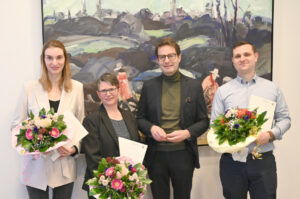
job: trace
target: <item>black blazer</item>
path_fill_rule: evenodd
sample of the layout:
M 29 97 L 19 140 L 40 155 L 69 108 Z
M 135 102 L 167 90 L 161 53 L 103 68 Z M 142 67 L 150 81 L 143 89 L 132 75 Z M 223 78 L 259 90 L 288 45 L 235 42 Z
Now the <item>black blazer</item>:
M 89 133 L 82 141 L 82 152 L 85 153 L 86 160 L 87 166 L 85 176 L 85 181 L 93 177 L 93 170 L 97 170 L 99 162 L 103 157 L 115 157 L 119 156 L 119 149 L 118 138 L 116 133 L 106 111 L 105 107 L 102 104 L 98 110 L 88 115 L 83 121 L 83 125 Z M 132 140 L 136 141 L 140 141 L 140 137 L 138 132 L 136 120 L 131 112 L 119 109 L 125 122 L 129 132 Z M 83 184 L 83 189 L 88 190 L 88 185 Z
M 185 76 L 181 73 L 181 90 L 180 121 L 180 125 L 182 129 L 188 129 L 191 134 L 191 138 L 185 141 L 188 152 L 189 151 L 193 154 L 194 160 L 194 166 L 197 168 L 200 168 L 199 161 L 197 145 L 197 138 L 205 132 L 209 126 L 209 122 L 205 103 L 203 95 L 203 91 L 202 86 L 200 81 Z M 162 86 L 162 75 L 153 79 L 146 81 L 143 86 L 140 99 L 138 106 L 138 113 L 137 117 L 139 130 L 146 136 L 146 140 L 148 145 L 148 148 L 144 164 L 149 167 L 152 158 L 155 152 L 155 146 L 157 143 L 152 137 L 150 130 L 153 124 L 154 125 L 160 126 L 161 121 L 161 108 Z

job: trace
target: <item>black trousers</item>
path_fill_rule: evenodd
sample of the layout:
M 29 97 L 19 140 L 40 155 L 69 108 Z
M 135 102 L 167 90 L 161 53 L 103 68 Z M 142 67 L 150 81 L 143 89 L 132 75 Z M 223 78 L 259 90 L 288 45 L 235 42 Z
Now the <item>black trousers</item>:
M 74 184 L 73 182 L 68 184 L 53 188 L 53 199 L 71 199 Z M 35 188 L 34 187 L 26 186 L 28 194 L 30 199 L 49 199 L 49 187 L 47 187 L 46 191 Z
M 220 160 L 220 176 L 223 189 L 223 194 L 226 199 L 247 199 L 247 192 L 249 191 L 251 199 L 276 199 L 277 177 L 276 165 L 275 158 L 272 152 L 267 152 L 262 154 L 262 159 L 257 159 L 253 160 L 251 156 L 252 155 L 248 155 L 246 163 L 239 162 L 233 160 L 230 154 L 223 154 Z
M 152 181 L 151 186 L 152 194 L 154 199 L 170 199 L 170 178 L 173 187 L 173 191 L 174 199 L 190 199 L 190 195 L 192 187 L 193 172 L 194 172 L 193 158 L 191 153 L 185 150 L 180 150 L 178 151 L 167 151 L 169 152 L 161 151 L 157 151 L 154 158 L 151 163 L 150 167 L 148 168 L 149 176 Z

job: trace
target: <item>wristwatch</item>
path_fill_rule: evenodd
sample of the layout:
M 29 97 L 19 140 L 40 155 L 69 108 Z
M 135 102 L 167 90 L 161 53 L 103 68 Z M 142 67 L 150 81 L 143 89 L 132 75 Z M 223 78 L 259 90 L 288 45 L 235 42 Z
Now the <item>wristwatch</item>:
M 271 131 L 267 131 L 267 134 L 268 132 L 270 136 L 269 141 L 269 142 L 273 142 L 275 139 L 274 133 Z

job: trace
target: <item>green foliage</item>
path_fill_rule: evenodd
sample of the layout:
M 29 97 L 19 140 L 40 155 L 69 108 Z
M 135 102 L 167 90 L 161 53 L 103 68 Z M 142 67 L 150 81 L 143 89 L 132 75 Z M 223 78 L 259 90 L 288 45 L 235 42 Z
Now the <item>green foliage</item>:
M 102 158 L 99 165 L 98 166 L 98 172 L 100 173 L 104 173 L 105 170 L 108 164 L 105 158 Z
M 34 115 L 31 110 L 30 115 L 30 119 L 33 120 L 34 119 Z
M 46 115 L 46 111 L 45 108 L 42 108 L 39 113 L 40 118 L 41 116 L 45 116 Z
M 50 107 L 50 111 L 49 109 L 48 114 L 54 115 L 55 113 L 53 106 L 51 109 Z

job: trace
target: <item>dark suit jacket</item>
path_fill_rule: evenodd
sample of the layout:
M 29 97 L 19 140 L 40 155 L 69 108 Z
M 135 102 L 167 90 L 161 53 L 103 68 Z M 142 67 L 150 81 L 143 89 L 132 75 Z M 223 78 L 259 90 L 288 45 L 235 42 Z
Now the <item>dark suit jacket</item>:
M 191 135 L 191 139 L 185 140 L 187 150 L 193 154 L 194 160 L 194 166 L 197 168 L 200 168 L 199 161 L 197 145 L 197 138 L 201 135 L 207 130 L 209 123 L 206 107 L 203 95 L 203 90 L 200 81 L 187 77 L 181 74 L 181 94 L 180 117 L 180 125 L 182 129 L 188 129 Z M 162 75 L 153 79 L 146 81 L 143 86 L 139 103 L 138 108 L 138 117 L 137 115 L 139 129 L 146 137 L 148 148 L 144 164 L 149 167 L 152 158 L 155 152 L 155 146 L 157 143 L 152 137 L 150 129 L 154 125 L 160 126 L 161 114 L 162 83 Z
M 106 111 L 104 106 L 102 104 L 98 111 L 92 113 L 87 116 L 83 121 L 83 125 L 89 133 L 82 141 L 82 152 L 85 153 L 86 159 L 87 167 L 85 175 L 85 181 L 93 177 L 93 170 L 97 170 L 99 162 L 103 157 L 115 157 L 119 156 L 119 151 L 118 138 L 116 133 Z M 120 111 L 125 122 L 129 132 L 132 140 L 136 141 L 140 141 L 136 120 L 131 112 L 120 109 Z M 83 189 L 88 190 L 88 186 L 85 184 L 83 184 Z

